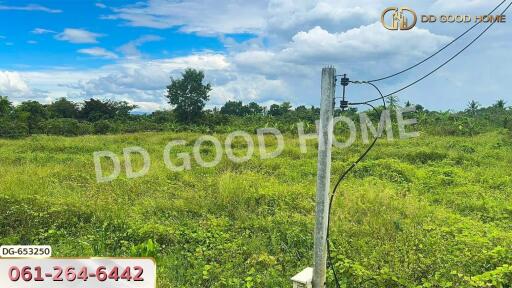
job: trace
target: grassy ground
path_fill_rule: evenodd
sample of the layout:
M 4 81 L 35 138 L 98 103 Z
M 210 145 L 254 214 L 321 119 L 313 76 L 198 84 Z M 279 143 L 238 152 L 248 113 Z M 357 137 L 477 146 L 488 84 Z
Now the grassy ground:
M 163 163 L 162 154 L 167 141 L 186 138 L 191 144 L 178 151 L 190 151 L 198 134 L 142 133 L 115 136 L 91 136 L 72 138 L 37 136 L 21 140 L 0 140 L 0 244 L 51 244 L 55 256 L 157 256 L 159 287 L 290 287 L 289 277 L 311 264 L 316 162 L 315 143 L 310 142 L 308 153 L 301 154 L 296 136 L 285 136 L 286 149 L 277 159 L 261 160 L 257 157 L 240 165 L 224 159 L 216 168 L 204 168 L 193 165 L 192 171 L 170 172 Z M 342 186 L 334 205 L 332 239 L 336 268 L 341 276 L 344 287 L 510 287 L 512 280 L 510 264 L 512 259 L 512 143 L 508 134 L 496 132 L 473 137 L 437 137 L 425 135 L 415 139 L 380 143 Z M 109 149 L 121 157 L 123 147 L 140 146 L 149 151 L 152 160 L 150 172 L 143 178 L 128 179 L 124 176 L 110 183 L 96 183 L 92 152 Z M 348 149 L 334 150 L 333 173 L 339 173 L 356 158 L 364 146 L 356 145 Z M 206 146 L 201 151 L 210 157 L 214 148 Z M 141 161 L 137 158 L 134 167 L 140 167 Z M 238 153 L 245 147 L 238 142 Z

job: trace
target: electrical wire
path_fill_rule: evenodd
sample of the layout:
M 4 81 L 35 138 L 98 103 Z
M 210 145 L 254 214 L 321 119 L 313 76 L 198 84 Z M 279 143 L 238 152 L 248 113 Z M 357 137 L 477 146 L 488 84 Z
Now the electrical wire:
M 386 108 L 386 104 L 385 99 L 414 85 L 428 77 L 443 67 L 454 59 L 468 48 L 493 26 L 497 22 L 493 22 L 489 25 L 475 38 L 468 44 L 458 52 L 433 70 L 415 81 L 397 90 L 385 95 L 381 91 L 373 82 L 384 80 L 399 75 L 416 67 L 427 61 L 448 47 L 469 32 L 481 22 L 477 22 L 477 23 L 436 52 L 418 63 L 410 67 L 391 75 L 377 79 L 366 81 L 350 81 L 351 83 L 360 84 L 366 84 L 370 85 L 376 89 L 380 95 L 379 97 L 362 102 L 353 103 L 349 103 L 350 106 L 365 105 L 370 106 L 378 115 L 378 109 L 369 103 L 381 100 L 383 101 L 384 110 Z M 335 281 L 336 287 L 341 288 L 332 259 L 329 237 L 332 204 L 338 188 L 341 183 L 346 177 L 367 155 L 374 147 L 381 135 L 377 135 L 368 148 L 360 155 L 356 161 L 352 163 L 350 167 L 343 172 L 338 179 L 334 187 L 330 197 L 329 204 L 327 230 L 327 256 Z M 489 15 L 501 6 L 507 0 L 504 0 L 487 15 Z M 503 11 L 500 15 L 502 15 L 509 9 L 512 4 L 512 1 Z
M 368 148 L 360 155 L 356 161 L 352 163 L 350 167 L 343 172 L 338 179 L 336 183 L 330 196 L 329 204 L 328 208 L 327 233 L 326 237 L 327 241 L 327 254 L 329 265 L 333 273 L 334 278 L 335 282 L 337 288 L 341 288 L 339 281 L 334 265 L 331 254 L 331 250 L 329 238 L 330 225 L 332 205 L 335 196 L 338 188 L 341 183 L 352 170 L 356 167 L 359 162 L 361 162 L 374 147 L 377 142 L 379 138 L 379 135 L 376 136 Z M 363 84 L 367 84 L 373 86 L 378 92 L 381 96 L 383 103 L 384 109 L 387 109 L 385 99 L 380 89 L 374 84 L 369 82 L 364 82 L 360 83 L 353 81 L 349 81 L 353 83 Z M 379 113 L 378 109 L 374 106 L 368 103 L 349 103 L 350 106 L 365 105 L 371 107 L 377 114 Z
M 385 95 L 381 91 L 373 82 L 384 80 L 399 75 L 416 67 L 427 61 L 448 47 L 466 34 L 482 22 L 477 22 L 477 23 L 436 52 L 418 63 L 403 70 L 388 76 L 377 79 L 366 81 L 350 81 L 351 83 L 360 84 L 367 84 L 372 86 L 377 90 L 380 95 L 381 96 L 367 101 L 355 103 L 348 103 L 352 106 L 359 105 L 366 105 L 372 108 L 376 112 L 378 113 L 378 109 L 369 103 L 382 100 L 385 110 L 386 108 L 385 99 L 396 93 L 400 92 L 418 83 L 431 75 L 443 67 L 454 59 L 468 48 L 475 42 L 495 24 L 495 22 L 493 22 L 484 29 L 481 33 L 462 49 L 440 65 L 433 70 L 411 83 L 397 90 Z M 337 288 L 341 288 L 332 259 L 329 237 L 332 204 L 338 188 L 341 183 L 346 177 L 367 155 L 374 147 L 379 138 L 378 134 L 368 148 L 360 155 L 356 161 L 352 163 L 350 167 L 343 172 L 338 179 L 334 187 L 330 197 L 329 204 L 327 230 L 327 257 L 334 277 L 335 283 Z M 507 0 L 504 0 L 487 15 L 489 15 L 501 6 Z M 502 15 L 509 9 L 512 4 L 512 1 L 503 11 L 500 15 Z
M 436 72 L 454 59 L 458 56 L 468 48 L 493 26 L 497 22 L 493 22 L 475 38 L 468 44 L 458 52 L 433 70 L 418 79 L 407 85 L 399 89 L 387 94 L 382 97 L 387 98 L 391 96 L 396 93 L 400 92 L 418 83 L 431 75 Z M 360 103 L 359 104 L 375 102 L 381 99 L 381 97 L 380 97 L 373 99 Z M 509 9 L 512 4 L 512 1 L 503 11 L 500 15 L 502 15 Z M 370 82 L 362 81 L 353 81 L 353 83 L 367 83 L 371 84 Z
M 383 77 L 371 80 L 363 81 L 366 82 L 376 82 L 388 79 L 397 76 L 410 70 L 420 65 L 429 60 L 450 46 L 461 38 L 472 30 L 477 26 L 482 23 L 481 21 L 477 22 L 464 32 L 438 50 L 434 53 L 428 57 L 417 63 L 407 68 L 393 74 Z M 504 3 L 508 0 L 503 0 L 500 4 L 496 6 L 493 10 L 486 15 L 487 16 L 491 15 L 495 11 Z

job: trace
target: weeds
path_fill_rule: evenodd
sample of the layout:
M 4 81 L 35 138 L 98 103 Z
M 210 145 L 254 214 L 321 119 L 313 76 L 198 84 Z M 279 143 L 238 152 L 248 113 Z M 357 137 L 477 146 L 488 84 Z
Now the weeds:
M 256 156 L 242 165 L 223 160 L 216 168 L 193 167 L 192 171 L 170 172 L 161 159 L 161 150 L 170 139 L 185 139 L 192 143 L 200 134 L 160 132 L 110 136 L 85 136 L 73 138 L 37 136 L 19 140 L 0 140 L 0 244 L 41 244 L 52 245 L 55 256 L 152 256 L 157 258 L 159 287 L 287 287 L 291 276 L 311 264 L 313 241 L 313 223 L 316 170 L 316 152 L 312 140 L 306 154 L 299 153 L 298 140 L 286 135 L 286 148 L 279 158 L 263 160 Z M 470 138 L 461 136 L 425 137 L 379 145 L 343 184 L 333 206 L 332 239 L 336 267 L 346 287 L 507 287 L 511 285 L 512 238 L 510 217 L 512 204 L 511 144 L 508 132 L 492 132 Z M 96 184 L 92 159 L 92 151 L 109 150 L 120 154 L 127 143 L 134 143 L 147 149 L 155 161 L 149 174 L 142 178 L 128 180 L 123 176 L 110 183 Z M 347 167 L 364 146 L 359 143 L 347 149 L 335 149 L 333 156 L 333 176 Z M 192 145 L 180 147 L 180 152 L 192 152 Z

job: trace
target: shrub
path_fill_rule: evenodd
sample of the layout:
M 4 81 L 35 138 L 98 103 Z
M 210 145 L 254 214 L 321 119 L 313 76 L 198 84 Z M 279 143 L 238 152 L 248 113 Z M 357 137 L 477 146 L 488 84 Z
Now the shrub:
M 428 150 L 418 150 L 420 151 L 415 151 L 411 153 L 405 153 L 405 160 L 412 163 L 425 164 L 432 162 L 438 162 L 443 160 L 447 158 L 448 156 L 449 155 L 445 152 Z
M 95 130 L 94 131 L 94 126 L 92 123 L 88 122 L 79 122 L 78 125 L 78 135 L 84 135 L 93 134 Z
M 27 124 L 16 120 L 12 121 L 14 120 L 7 118 L 0 118 L 0 137 L 12 138 L 16 138 L 25 137 L 29 135 L 29 129 Z
M 414 170 L 411 165 L 406 164 L 401 162 L 394 159 L 387 159 L 389 160 L 384 160 L 368 161 L 364 162 L 357 166 L 354 170 L 353 175 L 358 178 L 375 177 L 384 180 L 391 181 L 398 184 L 403 184 L 410 183 L 414 175 Z
M 94 128 L 92 124 L 88 122 L 81 122 L 75 119 L 62 118 L 60 119 L 51 119 L 46 121 L 42 124 L 44 132 L 49 135 L 75 136 L 93 134 Z
M 54 135 L 73 136 L 80 135 L 79 130 L 79 122 L 74 119 L 65 118 L 60 119 L 53 119 L 47 120 L 42 123 L 42 128 L 45 134 Z
M 124 123 L 120 124 L 122 125 L 122 132 L 129 133 L 139 132 L 158 131 L 163 131 L 163 126 L 165 125 L 152 122 L 146 120 L 143 120 L 139 121 L 131 121 Z
M 113 122 L 106 120 L 101 120 L 94 123 L 94 132 L 97 134 L 103 134 L 114 133 L 119 131 L 118 127 Z
M 161 111 L 159 110 L 154 112 L 150 115 L 151 119 L 152 117 L 156 123 L 162 124 L 171 122 L 175 122 L 176 120 L 175 114 L 171 111 L 165 111 L 167 110 Z

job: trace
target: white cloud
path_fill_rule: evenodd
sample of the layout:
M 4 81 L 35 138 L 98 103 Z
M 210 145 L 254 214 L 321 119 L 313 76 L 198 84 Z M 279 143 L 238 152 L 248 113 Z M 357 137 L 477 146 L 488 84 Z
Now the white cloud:
M 33 4 L 28 4 L 30 5 L 22 6 L 14 6 L 0 5 L 0 10 L 9 10 L 28 11 L 40 11 L 50 13 L 60 13 L 63 11 L 59 9 L 52 9 L 41 5 Z
M 479 9 L 482 15 L 486 15 L 489 11 L 485 11 L 484 8 L 486 9 L 492 6 L 496 6 L 500 1 L 473 0 L 456 0 L 446 1 L 436 0 L 432 5 L 432 9 L 438 11 L 445 11 L 443 12 L 452 11 L 465 12 L 469 10 L 476 11 L 474 10 Z M 503 6 L 507 4 L 506 2 Z
M 280 43 L 300 31 L 307 31 L 317 26 L 332 32 L 337 32 L 373 23 L 379 20 L 383 9 L 393 5 L 387 1 L 363 0 L 304 0 L 300 1 L 282 0 L 243 1 L 231 0 L 190 0 L 186 1 L 168 0 L 146 0 L 112 9 L 114 13 L 103 17 L 107 19 L 118 19 L 132 26 L 163 29 L 167 28 L 178 27 L 183 31 L 204 34 L 252 33 L 266 36 L 271 40 Z M 450 11 L 459 11 L 481 14 L 486 14 L 496 3 L 483 0 L 463 0 L 445 1 L 437 0 L 433 1 L 413 3 L 412 8 L 423 13 L 436 13 Z
M 174 1 L 175 0 L 151 0 L 146 3 L 142 2 L 124 7 L 114 9 L 115 14 L 104 17 L 107 19 L 120 19 L 126 21 L 129 25 L 162 29 L 180 26 L 181 30 L 187 32 L 196 32 L 202 34 L 254 32 L 260 31 L 266 24 L 265 18 L 261 16 L 266 12 L 266 5 L 265 1 L 230 1 L 208 0 Z
M 43 34 L 52 33 L 56 33 L 55 31 L 47 29 L 41 28 L 35 28 L 35 29 L 31 31 L 31 33 L 36 34 Z
M 154 103 L 156 102 L 133 101 L 129 101 L 129 104 L 133 105 L 137 105 L 137 107 L 135 110 L 135 111 L 142 112 L 152 112 L 156 110 L 163 110 L 166 104 L 164 103 L 166 102 Z
M 282 51 L 271 51 L 263 49 L 255 49 L 253 50 L 243 51 L 231 55 L 230 61 L 235 65 L 239 73 L 246 74 L 264 75 L 268 79 L 277 79 L 285 77 L 293 77 L 297 78 L 302 77 L 309 77 L 312 69 L 315 69 L 309 65 L 300 64 L 289 61 L 283 58 Z
M 83 43 L 98 43 L 97 38 L 104 36 L 103 34 L 94 33 L 83 29 L 66 28 L 63 32 L 56 35 L 55 38 L 58 40 L 63 41 L 67 41 L 69 42 L 78 44 Z
M 90 48 L 86 48 L 78 50 L 78 52 L 84 54 L 97 57 L 108 59 L 115 59 L 119 58 L 118 55 L 112 52 L 100 47 L 94 47 Z
M 32 40 L 28 40 L 27 42 L 28 44 L 32 44 L 33 45 L 39 43 L 36 41 Z
M 21 78 L 20 74 L 16 72 L 4 71 L 0 71 L 0 90 L 3 95 L 20 95 L 27 94 L 30 90 L 28 86 L 25 81 Z
M 296 33 L 288 43 L 281 44 L 278 48 L 273 49 L 258 47 L 231 54 L 230 60 L 241 73 L 248 73 L 264 75 L 269 79 L 280 79 L 289 77 L 291 82 L 295 79 L 313 79 L 312 71 L 319 71 L 322 66 L 335 64 L 343 67 L 345 71 L 350 70 L 369 74 L 385 72 L 396 67 L 402 67 L 430 53 L 452 38 L 434 34 L 424 29 L 414 29 L 405 33 L 394 33 L 381 27 L 379 23 L 375 23 L 337 33 L 332 33 L 320 27 L 316 27 L 309 30 Z
M 298 33 L 292 38 L 292 42 L 282 52 L 284 58 L 297 63 L 315 63 L 324 64 L 340 62 L 368 61 L 385 57 L 392 58 L 396 55 L 403 57 L 414 58 L 423 56 L 451 40 L 450 37 L 434 34 L 425 29 L 414 28 L 406 33 L 395 33 L 392 31 L 387 31 L 379 22 L 374 24 L 363 26 L 339 33 L 331 33 L 318 26 L 306 32 L 302 31 Z
M 129 42 L 118 48 L 118 50 L 126 56 L 129 57 L 136 58 L 141 56 L 141 52 L 139 51 L 138 47 L 144 44 L 144 43 L 151 42 L 159 41 L 163 40 L 163 38 L 159 36 L 153 35 L 147 35 L 139 37 L 139 38 Z
M 31 99 L 33 100 L 46 99 L 47 93 L 40 89 L 32 89 L 25 78 L 19 72 L 7 71 L 0 71 L 0 95 L 4 96 L 8 96 L 15 103 L 19 103 L 25 100 Z
M 102 3 L 97 2 L 99 3 L 95 3 L 95 6 L 99 8 L 104 9 L 108 7 L 104 4 Z
M 239 74 L 239 73 L 233 71 L 231 72 L 226 72 L 230 80 L 218 86 L 213 80 L 213 89 L 211 94 L 210 105 L 214 105 L 218 106 L 222 105 L 227 101 L 243 101 L 244 103 L 255 101 L 262 103 L 270 100 L 273 101 L 280 101 L 289 100 L 290 92 L 288 85 L 284 79 L 268 79 L 262 75 Z
M 281 33 L 297 32 L 297 29 L 310 29 L 318 25 L 329 29 L 346 28 L 361 20 L 366 24 L 377 20 L 383 7 L 373 0 L 347 0 L 343 1 L 333 0 L 305 0 L 301 1 L 281 0 L 246 1 L 226 0 L 191 0 L 187 1 L 165 0 L 149 0 L 138 2 L 137 4 L 113 9 L 114 13 L 103 18 L 110 19 L 119 19 L 132 26 L 156 28 L 161 29 L 179 27 L 182 31 L 206 34 L 255 33 L 253 34 L 275 36 Z
M 85 94 L 111 93 L 115 93 L 119 91 L 130 91 L 134 90 L 145 91 L 152 91 L 164 89 L 168 82 L 171 75 L 176 76 L 185 68 L 191 67 L 208 71 L 217 70 L 226 70 L 229 66 L 225 56 L 216 54 L 205 54 L 203 55 L 195 55 L 171 59 L 166 59 L 147 61 L 130 61 L 106 66 L 101 69 L 103 76 L 99 77 L 95 77 L 87 81 L 83 81 L 76 87 L 80 87 Z
M 330 31 L 340 31 L 377 21 L 383 8 L 377 1 L 371 0 L 347 0 L 343 1 L 333 0 L 311 0 L 301 1 L 299 4 L 294 1 L 284 0 L 270 0 L 268 4 L 268 25 L 266 33 L 275 37 L 284 37 L 286 41 L 293 35 L 299 31 L 306 31 L 318 26 Z
M 60 67 L 51 70 L 29 71 L 18 72 L 29 88 L 32 91 L 38 92 L 39 96 L 32 93 L 20 95 L 6 95 L 10 97 L 15 96 L 21 101 L 33 99 L 37 97 L 43 102 L 47 103 L 61 97 L 72 97 L 72 90 L 65 86 L 70 84 L 79 82 L 83 79 L 88 79 L 96 75 L 100 75 L 101 71 L 83 70 L 84 71 L 73 69 Z M 83 100 L 74 98 L 74 100 Z

